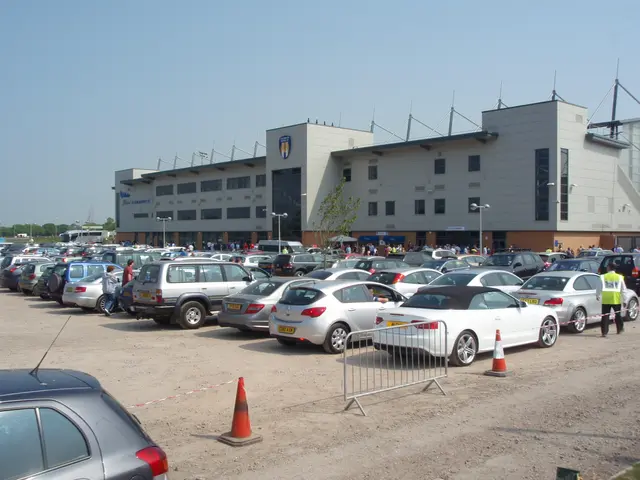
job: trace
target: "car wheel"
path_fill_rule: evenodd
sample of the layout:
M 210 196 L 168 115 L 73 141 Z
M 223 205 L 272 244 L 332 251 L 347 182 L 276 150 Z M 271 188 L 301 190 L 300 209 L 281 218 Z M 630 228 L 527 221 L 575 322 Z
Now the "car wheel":
M 133 310 L 130 308 L 126 308 L 125 310 L 127 314 L 128 314 L 133 317 L 136 317 L 137 315 L 137 313 Z
M 478 351 L 478 342 L 474 333 L 467 330 L 462 332 L 461 332 L 454 342 L 454 348 L 449 360 L 452 365 L 463 367 L 471 365 L 475 359 Z
M 638 317 L 639 310 L 638 305 L 638 301 L 634 298 L 629 301 L 629 302 L 627 306 L 627 310 L 625 318 L 626 321 L 635 321 Z
M 204 307 L 200 302 L 194 301 L 189 301 L 182 305 L 180 310 L 179 323 L 183 329 L 198 329 L 203 325 L 206 319 L 206 312 Z
M 294 340 L 287 339 L 283 338 L 277 338 L 278 343 L 280 343 L 280 344 L 288 347 L 292 347 L 296 345 L 297 342 Z
M 327 353 L 336 354 L 342 353 L 346 347 L 346 343 L 349 332 L 348 326 L 342 323 L 338 323 L 331 326 L 327 334 L 323 347 Z
M 57 303 L 62 306 L 64 305 L 63 301 L 60 297 L 60 299 L 56 299 Z
M 48 299 L 48 296 L 44 294 L 40 294 L 40 298 L 44 300 Z
M 8 287 L 10 291 L 15 292 L 17 291 L 17 288 L 13 287 Z
M 585 310 L 583 308 L 579 307 L 574 313 L 569 324 L 568 329 L 573 333 L 578 334 L 584 332 L 587 322 L 587 318 Z
M 23 289 L 22 291 L 25 296 L 32 296 L 33 294 L 33 290 L 27 290 Z
M 555 319 L 549 316 L 544 319 L 541 325 L 539 334 L 538 345 L 542 348 L 547 348 L 552 347 L 556 343 L 558 336 L 558 325 Z
M 97 300 L 95 310 L 99 313 L 104 313 L 105 311 L 106 298 L 105 295 L 101 295 Z
M 305 272 L 301 270 L 299 270 L 294 273 L 294 275 L 297 277 L 303 277 L 305 274 Z
M 154 317 L 153 320 L 156 324 L 161 325 L 169 325 L 170 323 L 171 318 L 169 317 Z

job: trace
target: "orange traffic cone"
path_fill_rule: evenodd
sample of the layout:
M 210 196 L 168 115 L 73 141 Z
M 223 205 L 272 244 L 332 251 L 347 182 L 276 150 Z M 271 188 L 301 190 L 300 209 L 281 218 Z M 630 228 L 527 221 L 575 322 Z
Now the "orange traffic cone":
M 249 412 L 244 385 L 244 378 L 240 377 L 238 383 L 236 398 L 231 431 L 222 435 L 217 439 L 221 442 L 231 446 L 243 446 L 257 443 L 263 440 L 262 435 L 257 435 L 252 433 L 249 416 Z
M 493 356 L 493 360 L 492 369 L 485 372 L 485 375 L 499 377 L 506 377 L 508 374 L 506 362 L 503 347 L 502 347 L 500 330 L 496 330 L 495 344 Z

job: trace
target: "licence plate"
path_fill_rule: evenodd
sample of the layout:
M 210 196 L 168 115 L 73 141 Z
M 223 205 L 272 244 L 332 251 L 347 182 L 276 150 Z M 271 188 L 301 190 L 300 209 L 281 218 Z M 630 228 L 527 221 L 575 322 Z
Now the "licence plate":
M 295 333 L 296 329 L 295 327 L 278 326 L 278 333 L 293 334 Z
M 72 287 L 67 287 L 66 290 L 67 293 L 70 293 L 74 291 L 74 288 Z
M 279 267 L 276 267 L 275 270 L 277 272 L 281 272 L 283 269 Z
M 527 298 L 521 298 L 520 300 L 528 304 L 533 305 L 538 305 L 539 303 L 539 299 Z
M 227 308 L 228 310 L 232 310 L 236 311 L 241 309 L 241 304 L 227 304 Z
M 140 297 L 142 298 L 149 299 L 151 298 L 151 294 L 148 292 L 140 292 Z
M 402 325 L 406 325 L 406 322 L 390 321 L 387 322 L 387 327 L 392 327 Z

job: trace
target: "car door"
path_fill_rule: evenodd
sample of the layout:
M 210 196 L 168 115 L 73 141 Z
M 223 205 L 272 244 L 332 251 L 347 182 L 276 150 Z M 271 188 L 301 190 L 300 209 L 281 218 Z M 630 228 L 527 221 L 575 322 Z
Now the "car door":
M 588 295 L 586 301 L 585 306 L 587 310 L 587 316 L 596 315 L 601 314 L 601 301 L 596 298 L 596 290 L 601 284 L 601 280 L 599 276 L 594 274 L 587 274 L 580 277 L 582 279 L 588 284 L 588 292 L 586 289 L 585 291 Z M 575 289 L 575 282 L 574 287 Z
M 224 264 L 222 267 L 229 294 L 235 294 L 242 290 L 252 282 L 250 274 L 239 265 L 235 264 Z
M 496 329 L 500 329 L 502 342 L 503 346 L 515 345 L 527 342 L 527 338 L 532 335 L 529 316 L 526 311 L 527 307 L 521 307 L 518 301 L 514 298 L 500 291 L 484 292 L 484 300 L 494 317 Z
M 230 293 L 229 288 L 222 271 L 223 264 L 215 264 L 202 264 L 198 266 L 198 286 L 201 292 L 205 294 L 212 305 L 221 305 L 222 299 Z
M 418 272 L 421 278 L 422 278 L 421 282 L 424 286 L 430 283 L 437 278 L 441 276 L 440 272 L 434 271 L 429 271 L 426 270 Z
M 484 297 L 485 293 L 479 293 L 474 296 L 471 301 L 468 308 L 472 313 L 468 316 L 470 323 L 460 326 L 458 332 L 468 328 L 470 328 L 478 335 L 479 350 L 490 350 L 495 343 L 495 336 L 496 330 L 502 328 L 501 321 L 495 311 L 490 309 Z
M 364 285 L 360 284 L 356 284 L 344 288 L 338 291 L 334 296 L 342 303 L 352 331 L 361 330 L 368 330 L 374 328 L 375 324 L 375 319 L 378 309 L 382 304 L 374 301 Z

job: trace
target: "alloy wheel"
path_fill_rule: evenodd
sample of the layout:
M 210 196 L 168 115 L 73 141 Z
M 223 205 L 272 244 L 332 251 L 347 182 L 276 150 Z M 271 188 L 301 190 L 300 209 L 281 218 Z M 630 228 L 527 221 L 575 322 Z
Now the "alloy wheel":
M 345 329 L 341 327 L 338 327 L 333 330 L 331 337 L 331 343 L 332 347 L 339 351 L 344 350 L 347 336 L 348 335 Z
M 472 363 L 477 353 L 477 347 L 475 339 L 472 334 L 466 333 L 459 338 L 456 348 L 457 355 L 460 360 L 460 362 L 466 365 Z
M 541 328 L 541 340 L 546 346 L 550 346 L 554 344 L 557 338 L 558 331 L 557 326 L 555 320 L 550 318 L 546 318 L 543 322 Z
M 188 309 L 185 315 L 185 318 L 186 322 L 192 325 L 195 325 L 199 323 L 201 319 L 201 313 L 199 309 L 194 307 Z

